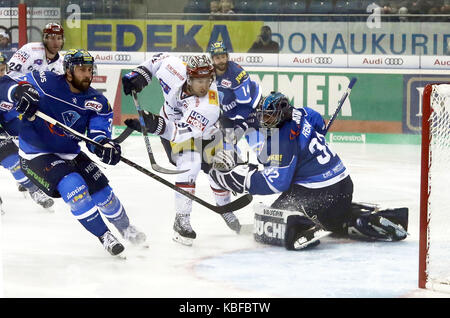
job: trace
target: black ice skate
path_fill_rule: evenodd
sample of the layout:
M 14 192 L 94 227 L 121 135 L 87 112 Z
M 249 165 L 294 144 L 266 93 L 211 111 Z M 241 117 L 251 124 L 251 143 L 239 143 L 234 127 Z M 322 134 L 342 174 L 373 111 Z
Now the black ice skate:
M 104 247 L 110 254 L 114 256 L 118 255 L 124 251 L 124 247 L 110 231 L 106 231 L 103 235 L 99 237 L 100 242 L 102 243 Z
M 222 213 L 222 217 L 226 223 L 229 228 L 234 231 L 238 234 L 240 233 L 241 227 L 240 223 L 236 216 L 235 216 L 233 212 L 228 212 L 223 214 Z
M 175 220 L 173 227 L 174 231 L 174 233 L 173 240 L 184 245 L 190 246 L 193 244 L 193 240 L 196 238 L 196 234 L 194 230 L 192 228 L 190 222 L 190 215 L 188 214 L 177 214 Z

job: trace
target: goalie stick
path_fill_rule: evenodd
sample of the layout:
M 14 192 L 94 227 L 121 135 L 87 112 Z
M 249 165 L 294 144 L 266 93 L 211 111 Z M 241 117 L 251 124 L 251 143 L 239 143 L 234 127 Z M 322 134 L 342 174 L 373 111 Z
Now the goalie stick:
M 167 169 L 162 167 L 157 164 L 154 158 L 149 139 L 145 126 L 143 110 L 140 106 L 138 100 L 137 94 L 135 90 L 133 90 L 132 93 L 133 100 L 137 111 L 139 116 L 139 120 L 141 127 L 141 132 L 143 136 L 145 142 L 146 148 L 151 165 L 152 169 L 158 172 L 166 174 L 175 174 L 182 173 L 187 171 L 189 170 L 173 170 Z
M 334 113 L 328 122 L 326 126 L 325 132 L 324 135 L 326 135 L 326 134 L 336 118 L 340 111 L 347 97 L 349 96 L 352 89 L 357 80 L 354 76 L 350 81 L 349 85 L 344 94 L 339 101 L 335 111 Z
M 132 161 L 121 156 L 121 161 L 128 165 L 158 181 L 203 206 L 219 214 L 221 214 L 238 210 L 248 205 L 253 200 L 252 195 L 248 194 L 244 195 L 233 201 L 225 205 L 217 206 L 211 204 L 180 188 L 173 184 Z M 103 145 L 89 138 L 75 130 L 63 124 L 51 117 L 39 111 L 36 111 L 35 115 L 70 134 L 86 142 L 94 145 L 98 147 L 104 147 Z

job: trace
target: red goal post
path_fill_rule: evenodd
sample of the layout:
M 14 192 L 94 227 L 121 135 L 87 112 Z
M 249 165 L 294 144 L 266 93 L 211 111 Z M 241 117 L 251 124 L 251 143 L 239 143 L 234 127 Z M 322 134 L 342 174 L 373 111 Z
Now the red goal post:
M 429 84 L 425 86 L 423 93 L 422 128 L 421 169 L 420 221 L 419 264 L 419 287 L 441 291 L 450 292 L 450 171 L 450 83 L 448 84 Z

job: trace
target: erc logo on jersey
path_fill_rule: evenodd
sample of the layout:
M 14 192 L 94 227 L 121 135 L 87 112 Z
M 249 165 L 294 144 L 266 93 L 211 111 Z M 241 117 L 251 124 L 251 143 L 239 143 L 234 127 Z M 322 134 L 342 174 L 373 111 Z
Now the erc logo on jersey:
M 2 101 L 0 104 L 0 109 L 2 110 L 9 111 L 13 108 L 13 104 L 5 101 Z
M 103 107 L 103 105 L 99 102 L 91 100 L 89 100 L 85 102 L 84 106 L 85 108 L 93 110 L 97 112 L 101 111 L 101 110 Z
M 222 79 L 220 83 L 221 86 L 225 88 L 231 88 L 232 84 L 232 82 L 230 80 L 226 79 Z
M 189 116 L 186 121 L 189 124 L 201 130 L 203 132 L 209 122 L 209 120 L 199 113 L 195 112 L 197 111 L 192 110 Z

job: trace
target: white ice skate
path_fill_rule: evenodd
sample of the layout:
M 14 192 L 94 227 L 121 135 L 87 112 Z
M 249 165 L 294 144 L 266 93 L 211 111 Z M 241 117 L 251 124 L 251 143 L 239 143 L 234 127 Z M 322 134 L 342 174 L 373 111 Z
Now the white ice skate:
M 54 204 L 54 201 L 41 190 L 39 189 L 31 193 L 30 191 L 30 194 L 31 198 L 38 204 L 43 207 L 46 211 L 50 212 L 54 212 L 54 209 L 52 208 Z
M 122 234 L 123 238 L 130 242 L 134 245 L 139 245 L 144 247 L 148 247 L 148 245 L 146 242 L 146 234 L 140 231 L 134 226 L 130 224 L 125 230 L 121 231 L 121 236 Z
M 238 234 L 240 233 L 241 226 L 239 221 L 233 212 L 228 212 L 223 214 L 222 213 L 222 217 L 226 223 L 229 228 L 234 231 Z
M 196 237 L 196 233 L 195 232 L 192 228 L 190 222 L 190 215 L 188 214 L 177 214 L 175 220 L 173 227 L 174 231 L 173 241 L 174 239 L 174 241 L 182 244 L 188 246 L 192 246 L 193 242 L 193 241 Z

